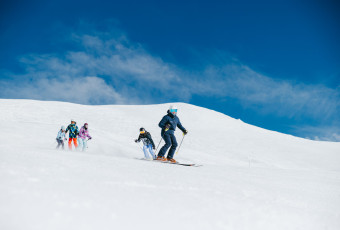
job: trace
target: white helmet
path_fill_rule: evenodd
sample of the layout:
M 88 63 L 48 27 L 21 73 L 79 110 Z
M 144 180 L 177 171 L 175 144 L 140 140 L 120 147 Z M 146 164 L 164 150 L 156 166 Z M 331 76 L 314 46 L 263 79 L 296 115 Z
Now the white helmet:
M 65 127 L 63 126 L 61 126 L 61 130 L 65 131 Z
M 171 105 L 169 108 L 170 113 L 174 114 L 175 116 L 177 114 L 177 110 L 178 110 L 176 106 Z
M 71 122 L 77 122 L 73 119 L 71 119 Z

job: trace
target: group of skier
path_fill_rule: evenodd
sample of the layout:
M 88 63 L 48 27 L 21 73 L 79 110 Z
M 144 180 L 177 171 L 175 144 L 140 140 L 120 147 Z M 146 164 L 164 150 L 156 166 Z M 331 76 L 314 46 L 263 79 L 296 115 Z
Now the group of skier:
M 185 136 L 188 132 L 182 125 L 177 115 L 177 107 L 171 105 L 166 115 L 162 118 L 158 125 L 161 129 L 161 137 L 165 143 L 160 150 L 157 155 L 154 153 L 155 145 L 150 133 L 145 130 L 145 128 L 140 128 L 140 133 L 139 137 L 135 141 L 136 143 L 142 141 L 143 143 L 143 151 L 146 159 L 149 159 L 163 161 L 167 161 L 171 163 L 176 163 L 176 161 L 173 157 L 175 152 L 178 145 L 175 135 L 175 131 L 178 126 Z M 89 134 L 88 125 L 89 124 L 85 123 L 78 132 L 78 125 L 77 127 L 75 120 L 71 120 L 71 124 L 66 127 L 62 126 L 58 134 L 56 139 L 58 143 L 57 149 L 61 146 L 64 150 L 64 141 L 67 141 L 66 135 L 68 131 L 69 133 L 68 146 L 71 151 L 72 149 L 72 141 L 76 149 L 82 148 L 82 151 L 85 151 L 87 144 L 87 140 L 93 139 Z M 169 148 L 170 149 L 166 157 L 165 156 Z M 151 159 L 149 156 L 150 153 Z
M 165 142 L 165 143 L 160 150 L 156 156 L 153 150 L 155 150 L 155 145 L 152 139 L 151 134 L 144 129 L 145 128 L 140 128 L 140 134 L 138 138 L 134 142 L 138 142 L 142 141 L 144 145 L 143 147 L 143 151 L 146 159 L 151 159 L 147 156 L 150 152 L 152 159 L 162 161 L 168 161 L 171 163 L 176 163 L 176 161 L 173 157 L 175 152 L 178 145 L 175 135 L 176 126 L 182 131 L 185 136 L 188 132 L 182 125 L 177 115 L 177 107 L 171 105 L 166 115 L 162 118 L 158 125 L 161 129 L 161 137 Z M 166 152 L 170 147 L 170 149 L 166 157 L 165 156 Z
M 88 124 L 86 123 L 82 126 L 80 130 L 79 130 L 75 120 L 71 119 L 71 124 L 68 125 L 66 129 L 64 128 L 66 127 L 62 126 L 58 133 L 56 139 L 58 144 L 56 148 L 57 148 L 58 150 L 61 145 L 64 150 L 64 142 L 67 140 L 66 135 L 68 131 L 69 133 L 68 146 L 71 151 L 72 149 L 72 141 L 76 149 L 81 148 L 83 152 L 84 151 L 86 150 L 87 144 L 87 140 L 93 139 L 92 138 L 89 134 Z M 78 144 L 79 141 L 79 146 Z

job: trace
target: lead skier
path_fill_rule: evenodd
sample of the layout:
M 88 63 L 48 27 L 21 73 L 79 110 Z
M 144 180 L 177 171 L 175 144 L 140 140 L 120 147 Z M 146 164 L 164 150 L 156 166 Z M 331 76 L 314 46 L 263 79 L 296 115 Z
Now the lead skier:
M 172 163 L 176 163 L 176 161 L 173 157 L 176 149 L 178 145 L 174 133 L 177 127 L 182 131 L 185 136 L 188 132 L 182 125 L 178 117 L 177 116 L 177 107 L 173 106 L 170 106 L 169 110 L 167 111 L 167 115 L 165 115 L 159 123 L 159 127 L 162 129 L 161 134 L 161 135 L 165 142 L 164 146 L 161 148 L 159 152 L 156 160 L 164 161 L 168 161 Z M 171 147 L 166 158 L 164 157 L 166 153 L 170 146 L 172 146 Z

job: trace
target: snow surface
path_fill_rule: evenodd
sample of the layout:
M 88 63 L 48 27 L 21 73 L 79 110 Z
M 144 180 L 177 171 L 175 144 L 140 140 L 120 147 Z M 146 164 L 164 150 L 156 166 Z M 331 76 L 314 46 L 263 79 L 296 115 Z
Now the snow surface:
M 257 229 L 285 230 L 290 229 L 340 230 L 340 143 L 312 141 L 258 128 L 214 111 L 184 103 L 175 103 L 179 108 L 178 116 L 189 132 L 180 151 L 175 157 L 178 161 L 200 163 L 203 167 L 189 167 L 138 160 L 144 154 L 133 140 L 138 137 L 140 127 L 145 127 L 152 135 L 157 146 L 160 139 L 160 129 L 156 126 L 170 105 L 122 105 L 90 106 L 67 103 L 25 100 L 0 100 L 0 230 L 23 229 L 27 230 L 82 229 Z M 87 121 L 92 137 L 87 152 L 55 150 L 55 138 L 61 125 L 68 125 L 72 117 L 80 125 Z M 182 138 L 181 132 L 176 130 L 178 141 Z

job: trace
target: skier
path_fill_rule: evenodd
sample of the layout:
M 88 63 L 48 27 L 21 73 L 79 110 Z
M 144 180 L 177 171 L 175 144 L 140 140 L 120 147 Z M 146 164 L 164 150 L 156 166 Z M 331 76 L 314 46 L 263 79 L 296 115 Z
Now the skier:
M 185 136 L 188 132 L 182 125 L 179 119 L 176 115 L 177 115 L 177 107 L 173 106 L 170 106 L 169 110 L 167 111 L 167 115 L 165 115 L 159 123 L 159 127 L 162 129 L 161 134 L 161 135 L 165 142 L 164 146 L 161 148 L 159 152 L 156 160 L 164 161 L 168 161 L 172 163 L 176 163 L 176 161 L 173 157 L 178 144 L 177 143 L 174 133 L 177 127 L 182 131 Z M 168 153 L 167 158 L 164 157 L 166 153 L 170 146 L 172 146 L 171 147 Z
M 72 140 L 76 149 L 78 147 L 77 140 L 77 135 L 79 134 L 78 127 L 77 125 L 76 127 L 76 123 L 75 120 L 72 119 L 71 122 L 70 126 L 69 124 L 66 130 L 65 134 L 69 131 L 70 131 L 69 135 L 69 139 L 68 144 L 70 150 L 72 150 Z
M 59 149 L 60 145 L 62 145 L 62 149 L 64 149 L 64 141 L 68 139 L 66 138 L 65 137 L 65 127 L 63 126 L 61 126 L 61 128 L 57 135 L 56 139 L 58 144 L 56 148 L 57 149 Z
M 146 159 L 151 159 L 148 156 L 148 151 L 151 154 L 152 158 L 152 159 L 156 159 L 155 153 L 154 153 L 153 149 L 155 149 L 155 145 L 153 141 L 150 133 L 148 132 L 142 127 L 141 129 L 140 127 L 140 134 L 138 138 L 138 139 L 135 140 L 136 143 L 141 141 L 142 139 L 143 145 L 144 143 L 143 150 L 144 154 Z
M 86 137 L 89 140 L 93 138 L 89 135 L 88 125 L 86 122 L 83 127 L 80 129 L 78 137 L 79 143 L 79 147 L 82 146 L 82 151 L 85 151 L 87 145 L 87 141 Z

